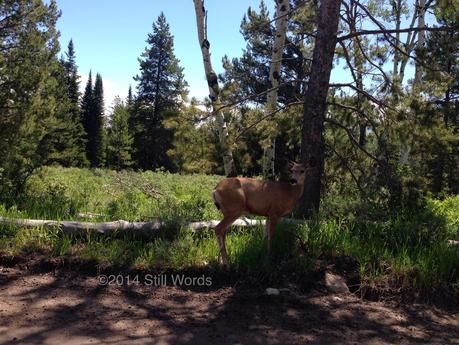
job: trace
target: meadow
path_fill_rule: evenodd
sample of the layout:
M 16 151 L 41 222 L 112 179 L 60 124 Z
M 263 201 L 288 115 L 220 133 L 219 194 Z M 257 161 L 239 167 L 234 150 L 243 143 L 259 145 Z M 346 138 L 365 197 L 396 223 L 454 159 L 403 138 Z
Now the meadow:
M 10 206 L 0 205 L 0 217 L 69 220 L 105 221 L 122 219 L 132 221 L 163 220 L 168 226 L 158 234 L 147 238 L 126 233 L 70 235 L 40 227 L 30 229 L 6 225 L 0 226 L 0 251 L 8 255 L 44 255 L 51 258 L 77 258 L 93 260 L 99 264 L 130 269 L 175 271 L 193 269 L 220 271 L 217 246 L 214 233 L 210 230 L 193 231 L 180 225 L 183 221 L 222 219 L 213 202 L 210 191 L 222 177 L 206 175 L 180 175 L 160 171 L 154 172 L 115 171 L 100 169 L 87 169 L 52 167 L 43 167 L 30 177 L 23 195 Z M 278 281 L 286 276 L 304 277 L 315 266 L 337 265 L 344 260 L 355 262 L 359 277 L 358 286 L 370 286 L 417 294 L 430 295 L 441 291 L 457 297 L 459 293 L 459 246 L 449 245 L 447 240 L 459 240 L 459 196 L 438 200 L 429 199 L 425 208 L 416 213 L 400 210 L 394 217 L 378 220 L 363 219 L 356 214 L 328 215 L 325 210 L 336 206 L 338 198 L 329 195 L 324 198 L 323 211 L 315 220 L 299 225 L 278 225 L 271 255 L 267 257 L 262 240 L 264 227 L 232 228 L 227 237 L 231 272 L 248 278 L 254 275 L 270 281 Z

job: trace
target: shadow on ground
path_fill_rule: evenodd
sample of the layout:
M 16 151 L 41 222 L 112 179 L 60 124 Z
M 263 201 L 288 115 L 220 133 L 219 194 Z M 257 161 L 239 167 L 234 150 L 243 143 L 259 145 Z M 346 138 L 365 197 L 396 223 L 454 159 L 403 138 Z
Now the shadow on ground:
M 280 296 L 266 296 L 262 286 L 249 287 L 239 280 L 213 285 L 204 289 L 190 289 L 186 286 L 146 286 L 143 278 L 137 283 L 104 286 L 100 285 L 98 277 L 74 272 L 69 270 L 33 270 L 23 262 L 19 265 L 13 261 L 0 267 L 0 344 L 191 344 L 376 344 L 407 344 L 420 343 L 459 344 L 459 315 L 457 311 L 447 311 L 424 305 L 395 306 L 387 303 L 362 301 L 354 295 L 332 295 L 320 290 L 313 289 L 305 295 L 286 292 Z

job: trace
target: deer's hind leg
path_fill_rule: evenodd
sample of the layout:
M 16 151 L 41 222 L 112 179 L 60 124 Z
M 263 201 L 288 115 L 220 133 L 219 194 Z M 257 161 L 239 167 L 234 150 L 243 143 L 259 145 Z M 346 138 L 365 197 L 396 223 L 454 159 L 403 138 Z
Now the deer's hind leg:
M 275 229 L 280 217 L 276 215 L 271 215 L 268 219 L 266 224 L 267 240 L 267 250 L 268 254 L 270 254 L 272 241 L 275 233 Z
M 225 243 L 226 233 L 228 229 L 231 225 L 240 215 L 241 214 L 232 214 L 230 215 L 225 215 L 223 220 L 215 227 L 215 231 L 220 251 L 222 261 L 223 265 L 227 268 L 229 267 L 229 262 Z
M 270 218 L 268 216 L 266 219 L 264 231 L 263 236 L 263 243 L 266 244 L 268 239 L 268 235 L 269 229 Z

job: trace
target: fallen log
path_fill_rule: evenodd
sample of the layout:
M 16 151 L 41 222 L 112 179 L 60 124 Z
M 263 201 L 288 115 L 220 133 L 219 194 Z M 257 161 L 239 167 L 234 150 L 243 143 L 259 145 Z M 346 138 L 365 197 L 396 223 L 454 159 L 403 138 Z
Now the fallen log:
M 130 222 L 122 220 L 107 222 L 89 222 L 67 221 L 44 220 L 30 219 L 17 219 L 0 217 L 0 224 L 6 224 L 29 228 L 39 227 L 54 228 L 58 228 L 65 233 L 95 232 L 100 233 L 107 233 L 113 231 L 125 231 L 127 230 L 135 232 L 147 232 L 149 233 L 158 231 L 165 226 L 164 222 L 157 221 L 149 222 Z
M 172 224 L 167 222 L 158 220 L 147 222 L 132 222 L 121 220 L 106 222 L 89 222 L 67 221 L 27 219 L 19 219 L 0 217 L 0 224 L 5 224 L 29 228 L 39 227 L 54 228 L 58 228 L 65 233 L 72 234 L 84 232 L 107 233 L 115 231 L 130 231 L 136 233 L 141 233 L 151 235 Z M 219 222 L 219 220 L 209 220 L 211 221 L 189 222 L 185 222 L 174 224 L 176 225 L 190 228 L 193 232 L 204 229 L 214 228 Z M 244 227 L 264 226 L 267 222 L 263 220 L 244 218 L 239 218 L 233 224 L 233 226 Z M 293 219 L 282 219 L 280 223 L 289 224 L 300 224 L 304 221 Z

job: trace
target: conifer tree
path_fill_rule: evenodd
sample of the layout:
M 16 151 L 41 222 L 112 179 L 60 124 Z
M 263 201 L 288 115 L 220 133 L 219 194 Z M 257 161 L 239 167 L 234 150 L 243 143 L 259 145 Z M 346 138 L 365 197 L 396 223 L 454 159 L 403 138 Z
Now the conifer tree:
M 54 0 L 46 4 L 42 1 L 8 0 L 0 2 L 1 23 L 0 38 L 0 68 L 1 72 L 0 103 L 0 197 L 4 198 L 9 195 L 21 192 L 27 178 L 36 168 L 48 161 L 49 155 L 49 148 L 48 136 L 57 120 L 57 115 L 61 100 L 59 94 L 62 89 L 56 79 L 59 72 L 59 62 L 55 55 L 59 52 L 58 35 L 55 23 L 60 15 Z
M 67 75 L 61 60 L 52 76 L 57 80 L 54 89 L 54 96 L 56 100 L 56 104 L 55 108 L 56 114 L 55 118 L 48 126 L 48 132 L 42 142 L 47 145 L 42 147 L 43 152 L 46 152 L 47 158 L 42 164 L 52 164 L 57 163 L 65 167 L 74 166 L 83 166 L 87 165 L 87 161 L 85 153 L 85 146 L 84 131 L 80 119 L 80 110 L 78 104 L 76 104 L 69 98 L 68 91 Z
M 88 163 L 86 158 L 85 147 L 86 143 L 84 138 L 85 134 L 84 129 L 80 120 L 80 113 L 79 100 L 80 96 L 79 87 L 79 78 L 73 41 L 70 39 L 65 57 L 60 62 L 60 67 L 56 74 L 56 78 L 63 89 L 60 97 L 58 117 L 61 123 L 56 125 L 56 132 L 54 135 L 55 147 L 51 147 L 52 153 L 51 161 L 57 162 L 65 166 L 84 166 Z
M 67 50 L 63 64 L 65 69 L 68 88 L 68 94 L 70 99 L 74 104 L 78 104 L 79 99 L 80 95 L 79 88 L 79 81 L 78 68 L 76 64 L 76 58 L 74 45 L 72 38 L 68 44 Z
M 81 121 L 83 125 L 86 136 L 89 131 L 89 121 L 91 109 L 93 102 L 93 90 L 92 75 L 92 71 L 90 71 L 88 77 L 81 103 Z
M 132 122 L 134 130 L 134 154 L 138 166 L 144 169 L 155 169 L 163 167 L 169 170 L 172 169 L 172 164 L 166 153 L 171 146 L 172 140 L 172 132 L 164 127 L 163 120 L 180 110 L 181 98 L 185 96 L 187 83 L 184 79 L 183 68 L 179 66 L 179 61 L 175 56 L 173 48 L 173 37 L 170 32 L 169 26 L 163 13 L 156 20 L 153 24 L 153 33 L 149 34 L 147 40 L 148 45 L 139 59 L 141 73 L 134 78 L 138 83 L 136 100 L 133 112 Z
M 107 165 L 118 170 L 132 165 L 131 155 L 133 139 L 129 131 L 129 113 L 128 106 L 124 104 L 120 98 L 115 98 L 113 110 L 110 119 L 110 124 L 107 135 Z
M 91 138 L 92 141 L 90 159 L 92 166 L 97 167 L 102 167 L 105 162 L 105 137 L 104 114 L 104 107 L 103 84 L 101 75 L 97 72 L 93 93 L 93 99 L 92 128 L 92 132 L 93 136 Z
M 425 55 L 433 68 L 427 69 L 423 82 L 424 91 L 430 96 L 430 102 L 435 104 L 435 116 L 437 120 L 436 127 L 431 118 L 423 123 L 426 129 L 432 131 L 430 140 L 425 140 L 425 144 L 430 150 L 425 148 L 420 152 L 427 157 L 422 157 L 429 167 L 428 172 L 431 179 L 430 188 L 434 195 L 440 195 L 444 192 L 457 194 L 459 190 L 459 83 L 459 32 L 456 30 L 448 32 L 433 32 L 428 35 Z M 459 17 L 457 13 L 449 13 L 450 8 L 440 10 L 439 22 L 444 25 L 453 25 L 458 21 Z
M 93 167 L 99 167 L 103 166 L 105 158 L 104 137 L 104 109 L 103 86 L 101 74 L 96 74 L 96 79 L 93 87 L 92 82 L 92 73 L 90 72 L 82 101 L 82 121 L 86 136 L 87 141 L 86 146 L 86 154 L 92 168 Z

